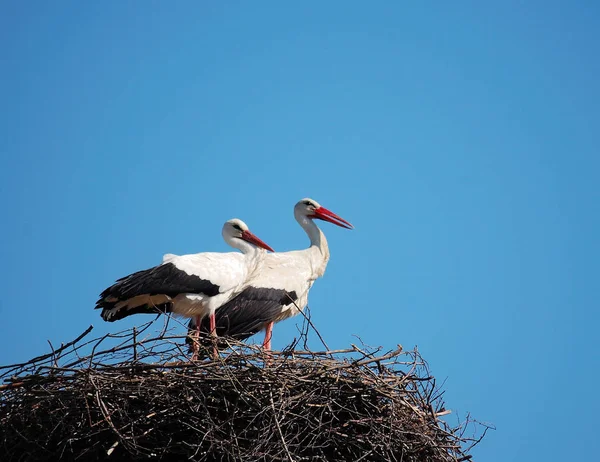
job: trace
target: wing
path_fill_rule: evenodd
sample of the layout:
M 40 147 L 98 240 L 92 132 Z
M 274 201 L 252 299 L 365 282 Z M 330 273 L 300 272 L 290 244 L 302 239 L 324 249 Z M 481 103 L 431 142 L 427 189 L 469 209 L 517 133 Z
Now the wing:
M 170 300 L 180 294 L 201 294 L 206 297 L 212 297 L 231 290 L 244 281 L 246 272 L 243 255 L 231 252 L 226 254 L 208 253 L 181 256 L 169 255 L 161 265 L 145 270 L 137 272 L 120 279 L 102 292 L 95 308 L 102 308 L 102 316 L 105 320 L 113 321 L 138 312 L 156 312 L 156 307 L 170 303 Z
M 218 287 L 218 293 L 224 293 L 234 289 L 245 281 L 247 274 L 246 260 L 243 254 L 235 252 L 221 253 L 212 252 L 178 256 L 167 254 L 164 258 L 169 258 L 162 266 L 166 264 L 171 264 L 178 270 L 190 276 L 194 276 L 200 279 L 209 281 Z
M 305 253 L 296 251 L 291 252 L 273 253 L 266 254 L 260 268 L 255 277 L 248 281 L 248 286 L 252 286 L 258 288 L 267 288 L 287 290 L 288 292 L 295 291 L 299 296 L 308 290 L 313 281 L 311 264 Z
M 146 294 L 163 294 L 173 297 L 181 293 L 203 293 L 210 296 L 213 296 L 219 293 L 219 286 L 207 279 L 202 278 L 195 274 L 191 274 L 181 270 L 173 263 L 169 262 L 149 269 L 137 272 L 120 279 L 113 285 L 101 293 L 101 300 L 105 299 L 126 300 L 133 297 Z
M 261 331 L 267 323 L 275 320 L 288 305 L 292 305 L 298 298 L 296 292 L 290 292 L 280 289 L 275 289 L 248 287 L 238 295 L 218 309 L 215 314 L 217 333 L 219 337 L 227 336 L 242 340 L 247 338 Z M 200 331 L 209 334 L 209 318 L 203 318 Z M 193 319 L 188 326 L 192 329 L 196 327 Z

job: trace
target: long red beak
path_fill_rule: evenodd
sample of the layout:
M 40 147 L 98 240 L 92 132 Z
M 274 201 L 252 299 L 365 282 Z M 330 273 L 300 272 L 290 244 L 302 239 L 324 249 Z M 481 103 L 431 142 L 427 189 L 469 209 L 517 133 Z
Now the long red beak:
M 261 248 L 265 249 L 269 251 L 274 252 L 274 249 L 273 249 L 267 244 L 260 239 L 249 231 L 246 230 L 242 232 L 241 238 L 246 241 L 256 245 L 257 246 Z
M 352 224 L 337 215 L 324 207 L 320 207 L 315 210 L 314 214 L 314 218 L 320 219 L 334 224 L 341 227 L 348 229 L 352 229 L 354 228 Z

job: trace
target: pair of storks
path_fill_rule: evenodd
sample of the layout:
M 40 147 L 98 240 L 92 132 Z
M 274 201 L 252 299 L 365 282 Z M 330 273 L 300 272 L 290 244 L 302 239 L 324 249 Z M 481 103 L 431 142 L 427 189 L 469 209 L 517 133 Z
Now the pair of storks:
M 326 237 L 312 220 L 320 219 L 348 229 L 353 229 L 352 224 L 307 197 L 294 206 L 294 216 L 310 238 L 310 247 L 304 250 L 276 252 L 248 230 L 248 226 L 239 219 L 228 220 L 223 226 L 222 235 L 227 244 L 242 251 L 225 253 L 210 252 L 178 256 L 166 253 L 160 265 L 123 277 L 102 292 L 95 308 L 102 309 L 101 317 L 106 321 L 112 322 L 133 314 L 165 312 L 191 318 L 190 327 L 199 335 L 200 331 L 214 335 L 229 336 L 243 340 L 265 329 L 264 349 L 270 349 L 273 324 L 298 314 L 308 303 L 308 292 L 315 280 L 323 275 L 330 256 Z M 197 342 L 194 343 L 195 358 L 197 351 Z

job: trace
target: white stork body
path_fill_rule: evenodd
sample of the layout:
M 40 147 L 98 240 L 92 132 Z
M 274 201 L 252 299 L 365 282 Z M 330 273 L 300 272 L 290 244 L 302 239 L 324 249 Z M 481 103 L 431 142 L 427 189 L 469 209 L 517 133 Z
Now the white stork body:
M 271 331 L 274 323 L 299 314 L 308 304 L 308 293 L 315 280 L 324 274 L 330 255 L 327 241 L 323 233 L 314 222 L 315 218 L 322 219 L 351 230 L 352 225 L 320 205 L 312 199 L 304 199 L 297 203 L 294 209 L 295 218 L 308 235 L 311 244 L 309 248 L 302 250 L 274 253 L 266 255 L 254 277 L 249 279 L 244 290 L 238 295 L 217 309 L 215 316 L 216 322 L 216 331 L 219 336 L 226 335 L 241 339 L 247 338 L 265 328 L 266 332 L 264 344 L 265 348 L 270 349 Z M 206 331 L 211 328 L 203 321 L 202 330 Z M 194 322 L 190 322 L 190 328 L 194 328 Z
M 146 313 L 169 312 L 186 317 L 195 317 L 199 320 L 207 316 L 214 316 L 214 311 L 244 289 L 246 280 L 251 279 L 267 253 L 263 249 L 272 250 L 269 246 L 251 233 L 245 223 L 237 219 L 233 219 L 224 224 L 222 233 L 225 240 L 229 245 L 242 251 L 225 253 L 210 252 L 178 256 L 173 254 L 166 254 L 161 264 L 155 267 L 134 273 L 119 280 L 102 292 L 95 308 L 102 308 L 101 316 L 106 321 L 112 322 L 136 313 Z

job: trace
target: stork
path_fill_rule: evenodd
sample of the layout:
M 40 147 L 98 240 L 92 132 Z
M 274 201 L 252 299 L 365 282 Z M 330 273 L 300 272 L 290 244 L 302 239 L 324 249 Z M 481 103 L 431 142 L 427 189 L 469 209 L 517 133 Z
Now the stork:
M 200 325 L 203 318 L 208 317 L 211 335 L 215 332 L 215 310 L 244 289 L 246 280 L 253 278 L 266 254 L 262 249 L 273 251 L 273 249 L 252 233 L 244 222 L 238 219 L 232 219 L 223 224 L 222 235 L 227 244 L 241 251 L 243 253 L 231 252 L 225 253 L 209 252 L 179 256 L 167 253 L 160 265 L 125 276 L 102 292 L 96 304 L 96 309 L 102 309 L 101 316 L 105 321 L 112 322 L 134 314 L 143 313 L 169 312 L 185 317 L 195 317 L 196 325 Z
M 215 325 L 217 336 L 229 336 L 241 340 L 245 339 L 265 329 L 265 336 L 263 346 L 267 351 L 271 349 L 272 328 L 275 323 L 299 314 L 308 303 L 308 293 L 315 280 L 324 274 L 330 255 L 327 241 L 324 234 L 313 221 L 320 219 L 348 229 L 354 229 L 350 223 L 322 206 L 314 199 L 306 198 L 299 201 L 294 208 L 294 217 L 307 234 L 310 240 L 308 249 L 267 254 L 260 264 L 255 277 L 248 280 L 244 290 L 217 309 L 214 325 L 206 325 L 206 321 L 202 319 L 201 331 L 212 331 Z M 195 329 L 197 320 L 190 320 L 189 329 Z

